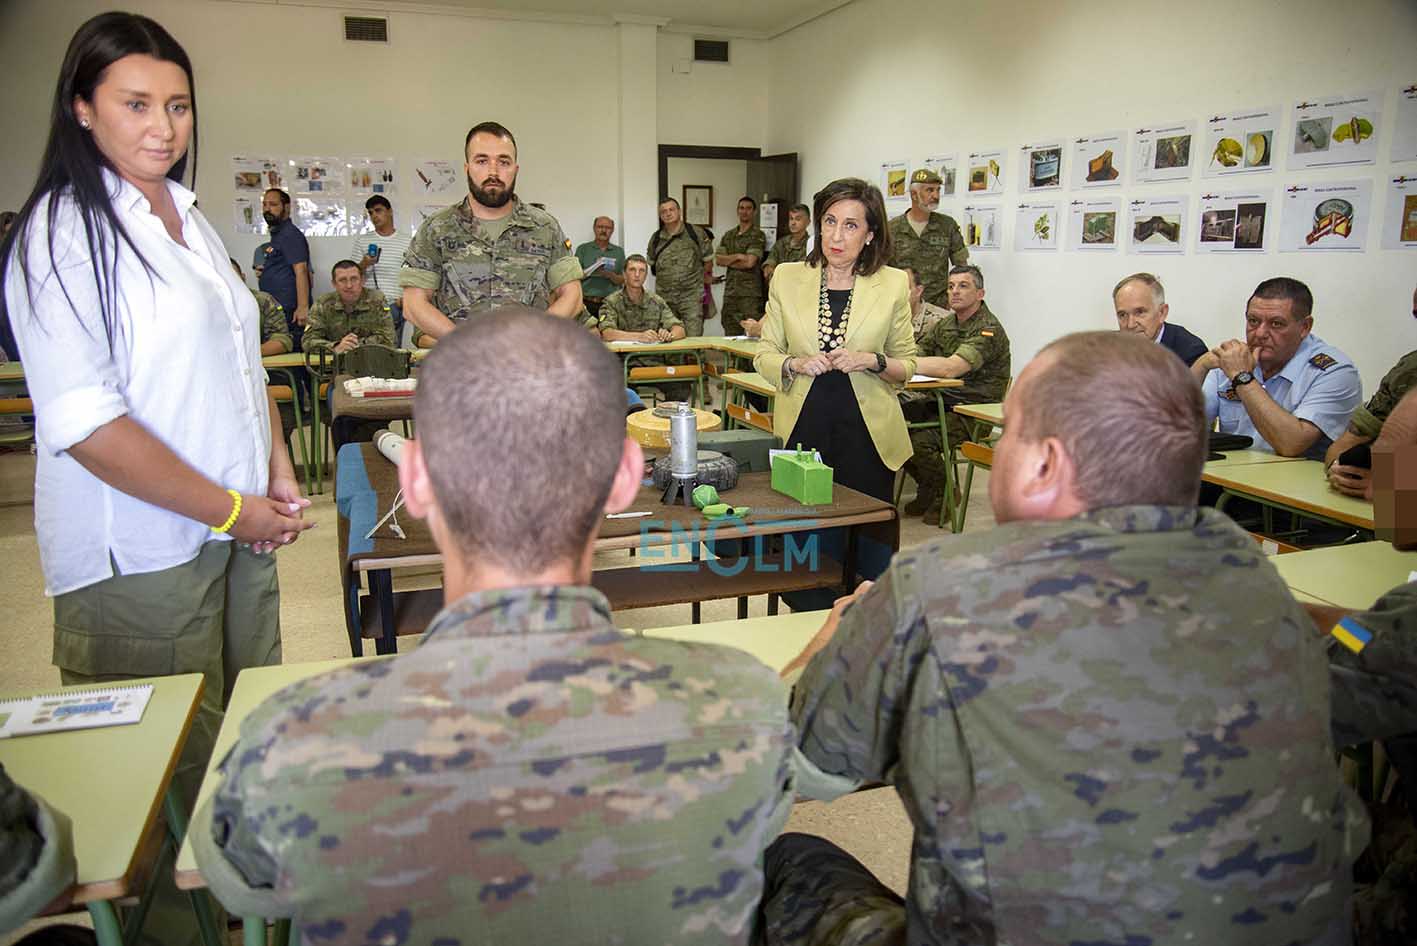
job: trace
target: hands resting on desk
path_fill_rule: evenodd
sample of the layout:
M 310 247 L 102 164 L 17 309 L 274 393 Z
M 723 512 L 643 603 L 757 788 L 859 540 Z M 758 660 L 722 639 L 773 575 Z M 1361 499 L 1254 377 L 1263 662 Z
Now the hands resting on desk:
M 1331 488 L 1343 494 L 1372 502 L 1373 496 L 1371 469 L 1334 463 L 1327 468 L 1327 477 Z

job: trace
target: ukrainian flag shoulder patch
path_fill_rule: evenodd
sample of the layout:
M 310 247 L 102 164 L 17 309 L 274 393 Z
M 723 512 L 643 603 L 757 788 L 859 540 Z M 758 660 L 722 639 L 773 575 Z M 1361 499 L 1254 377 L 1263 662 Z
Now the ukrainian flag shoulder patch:
M 1366 645 L 1371 642 L 1372 634 L 1348 616 L 1340 620 L 1331 630 L 1330 634 L 1351 651 L 1356 654 L 1361 652 Z

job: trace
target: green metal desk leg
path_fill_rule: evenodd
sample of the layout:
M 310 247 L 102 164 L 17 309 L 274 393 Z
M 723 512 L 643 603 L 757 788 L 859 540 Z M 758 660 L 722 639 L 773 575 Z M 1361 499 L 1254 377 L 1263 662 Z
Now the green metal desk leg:
M 307 496 L 312 494 L 313 486 L 310 439 L 313 435 L 313 429 L 306 434 L 299 390 L 292 370 L 283 368 L 270 369 L 280 374 L 285 379 L 293 394 L 292 401 L 296 427 L 293 438 L 298 440 L 301 452 L 301 460 L 304 476 L 305 492 Z
M 323 494 L 326 462 L 326 439 L 325 432 L 321 425 L 322 398 L 320 388 L 322 383 L 317 375 L 311 377 L 312 397 L 312 418 L 310 427 L 312 442 L 318 444 L 318 448 L 315 452 L 315 474 L 316 492 Z
M 198 925 L 204 946 L 223 946 L 223 939 L 219 932 L 216 917 L 209 894 L 203 890 L 191 890 L 188 894 Z M 174 856 L 180 849 L 187 832 L 188 824 L 187 818 L 173 788 L 169 787 L 164 799 L 164 808 L 173 845 Z
M 264 918 L 257 916 L 242 916 L 243 936 L 243 946 L 266 946 L 266 922 Z
M 943 529 L 948 516 L 951 532 L 958 532 L 956 521 L 956 506 L 954 500 L 956 477 L 953 460 L 953 453 L 948 433 L 943 395 L 938 387 L 934 392 L 937 408 L 937 419 L 942 445 L 941 456 L 944 466 L 945 475 L 944 492 L 941 505 L 941 512 L 938 526 Z
M 288 918 L 276 919 L 274 926 L 272 946 L 288 946 L 291 938 L 292 928 L 292 921 Z
M 94 928 L 99 946 L 123 946 L 121 928 L 115 910 L 109 901 L 98 900 L 88 903 L 87 907 L 93 922 Z

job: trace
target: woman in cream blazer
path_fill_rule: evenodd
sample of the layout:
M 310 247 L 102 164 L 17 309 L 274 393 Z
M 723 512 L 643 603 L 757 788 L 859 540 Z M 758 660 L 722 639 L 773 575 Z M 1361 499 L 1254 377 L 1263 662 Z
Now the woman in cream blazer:
M 916 357 L 906 273 L 883 265 L 892 251 L 883 200 L 877 187 L 859 179 L 844 179 L 828 185 L 814 196 L 815 245 L 806 262 L 781 264 L 773 272 L 755 367 L 767 382 L 780 390 L 774 401 L 774 433 L 790 448 L 816 449 L 833 469 L 835 482 L 890 502 L 895 473 L 914 452 L 897 395 L 915 371 Z

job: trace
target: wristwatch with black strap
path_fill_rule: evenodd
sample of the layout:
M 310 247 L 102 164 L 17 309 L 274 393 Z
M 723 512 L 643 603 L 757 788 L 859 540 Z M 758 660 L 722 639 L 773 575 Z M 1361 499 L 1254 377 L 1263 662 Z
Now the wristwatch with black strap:
M 887 360 L 883 353 L 877 352 L 875 356 L 877 364 L 875 368 L 867 368 L 871 373 L 880 374 L 886 370 L 887 366 Z
M 1232 390 L 1250 383 L 1255 380 L 1253 374 L 1248 371 L 1241 371 L 1231 378 L 1231 384 Z

